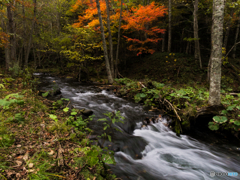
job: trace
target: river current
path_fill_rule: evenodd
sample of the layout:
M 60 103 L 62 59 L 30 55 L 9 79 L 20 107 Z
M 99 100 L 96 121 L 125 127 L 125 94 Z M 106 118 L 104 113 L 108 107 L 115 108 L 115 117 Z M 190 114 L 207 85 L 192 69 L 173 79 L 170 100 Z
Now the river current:
M 116 132 L 112 138 L 113 144 L 104 140 L 103 145 L 111 147 L 115 152 L 116 165 L 111 165 L 112 172 L 116 174 L 118 178 L 129 180 L 191 180 L 232 179 L 240 179 L 240 175 L 236 176 L 229 176 L 224 173 L 228 172 L 236 172 L 240 174 L 240 148 L 234 145 L 218 144 L 212 144 L 211 142 L 193 138 L 187 135 L 178 136 L 164 125 L 166 121 L 163 115 L 162 121 L 155 124 L 148 125 L 147 127 L 142 128 L 142 120 L 147 117 L 159 116 L 157 112 L 148 112 L 142 105 L 120 98 L 109 92 L 98 88 L 94 84 L 90 85 L 85 85 L 70 79 L 62 79 L 48 75 L 43 75 L 38 72 L 33 74 L 40 77 L 41 85 L 41 90 L 48 90 L 52 88 L 55 82 L 60 87 L 63 98 L 70 98 L 71 104 L 78 108 L 83 109 L 83 108 L 92 110 L 95 116 L 94 120 L 91 124 L 91 127 L 97 134 L 102 132 L 102 127 L 100 123 L 96 121 L 97 119 L 105 117 L 102 113 L 120 111 L 121 115 L 125 117 L 124 124 L 119 124 L 115 125 L 123 132 Z M 210 172 L 215 172 L 215 176 L 210 176 Z

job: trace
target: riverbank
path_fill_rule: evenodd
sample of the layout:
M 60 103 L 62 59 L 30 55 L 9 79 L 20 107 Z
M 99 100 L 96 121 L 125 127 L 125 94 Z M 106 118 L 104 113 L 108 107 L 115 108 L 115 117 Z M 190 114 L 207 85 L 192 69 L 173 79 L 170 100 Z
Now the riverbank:
M 38 81 L 32 78 L 31 74 L 23 74 L 19 77 L 15 78 L 1 74 L 0 89 L 0 163 L 1 179 L 82 179 L 114 179 L 117 177 L 110 173 L 105 163 L 114 164 L 113 154 L 108 154 L 111 152 L 101 149 L 96 142 L 90 141 L 92 130 L 87 127 L 88 122 L 91 121 L 91 117 L 87 118 L 82 118 L 80 110 L 68 108 L 69 100 L 64 98 L 60 99 L 55 102 L 44 98 L 38 95 L 37 88 Z
M 157 111 L 167 115 L 173 120 L 169 125 L 169 127 L 178 134 L 191 134 L 198 130 L 205 132 L 209 132 L 210 130 L 223 137 L 230 139 L 234 138 L 239 140 L 240 136 L 239 137 L 240 123 L 239 117 L 240 99 L 239 101 L 240 94 L 222 90 L 222 106 L 208 106 L 208 98 L 209 94 L 207 89 L 201 86 L 197 86 L 193 87 L 187 86 L 181 88 L 177 88 L 154 81 L 147 80 L 143 81 L 136 81 L 127 78 L 117 79 L 113 85 L 107 85 L 103 87 L 103 89 L 110 90 L 118 96 L 130 99 L 149 107 L 151 111 Z

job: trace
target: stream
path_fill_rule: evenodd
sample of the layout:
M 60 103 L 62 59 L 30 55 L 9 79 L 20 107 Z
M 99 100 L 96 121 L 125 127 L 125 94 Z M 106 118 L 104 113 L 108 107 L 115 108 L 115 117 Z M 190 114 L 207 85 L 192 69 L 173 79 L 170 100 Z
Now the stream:
M 40 73 L 34 73 L 35 76 L 39 76 L 41 84 L 41 90 L 50 90 L 53 86 L 53 80 L 60 87 L 63 98 L 69 98 L 73 106 L 82 110 L 83 108 L 92 110 L 95 117 L 90 126 L 96 134 L 101 134 L 103 128 L 101 124 L 95 120 L 105 117 L 103 113 L 116 111 L 120 111 L 121 115 L 125 117 L 124 124 L 115 124 L 123 132 L 117 132 L 112 135 L 112 143 L 103 140 L 103 145 L 115 151 L 115 155 L 116 165 L 111 165 L 112 172 L 119 178 L 129 180 L 188 180 L 221 179 L 240 179 L 240 175 L 236 176 L 229 176 L 224 173 L 235 172 L 240 173 L 240 147 L 230 143 L 226 144 L 220 142 L 216 144 L 211 143 L 211 137 L 204 138 L 198 137 L 191 137 L 187 135 L 178 136 L 170 129 L 163 124 L 167 121 L 165 116 L 162 117 L 162 121 L 142 128 L 142 120 L 147 117 L 157 117 L 158 113 L 149 111 L 141 105 L 115 96 L 113 93 L 97 88 L 97 84 L 86 85 L 71 79 L 63 79 L 49 75 L 44 75 Z M 216 175 L 213 177 L 209 176 L 212 171 L 211 175 Z

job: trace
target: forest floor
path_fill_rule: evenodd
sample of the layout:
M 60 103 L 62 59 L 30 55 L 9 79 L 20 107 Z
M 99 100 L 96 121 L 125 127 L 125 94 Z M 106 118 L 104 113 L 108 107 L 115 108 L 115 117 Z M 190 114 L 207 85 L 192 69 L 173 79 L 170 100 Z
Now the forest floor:
M 110 174 L 103 162 L 110 164 L 114 163 L 113 156 L 108 151 L 103 150 L 89 139 L 92 130 L 87 127 L 87 123 L 92 119 L 88 118 L 83 119 L 79 110 L 75 109 L 71 109 L 67 107 L 68 103 L 68 99 L 62 99 L 54 102 L 40 96 L 36 90 L 36 82 L 30 76 L 24 75 L 21 77 L 13 78 L 6 74 L 0 74 L 0 155 L 0 180 L 25 179 L 48 180 L 66 179 L 71 180 L 80 179 L 84 180 L 101 179 L 115 179 L 115 176 Z

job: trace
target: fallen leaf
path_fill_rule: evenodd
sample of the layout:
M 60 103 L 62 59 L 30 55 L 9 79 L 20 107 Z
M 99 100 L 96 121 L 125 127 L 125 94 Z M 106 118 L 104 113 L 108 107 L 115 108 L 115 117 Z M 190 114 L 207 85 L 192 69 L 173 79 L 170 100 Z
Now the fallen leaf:
M 26 171 L 31 173 L 35 171 L 34 169 L 29 169 L 31 170 L 28 170 Z
M 47 154 L 52 155 L 54 154 L 54 151 L 52 150 Z
M 21 146 L 21 144 L 17 145 L 16 147 L 20 148 Z
M 29 156 L 28 150 L 24 156 L 23 155 L 23 160 L 26 161 L 28 160 Z
M 19 174 L 18 172 L 16 175 L 17 178 L 20 178 L 21 176 L 20 172 Z
M 16 159 L 22 159 L 23 157 L 24 156 L 20 156 L 16 157 Z
M 33 163 L 29 163 L 28 166 L 29 168 L 33 168 L 34 164 Z
M 22 165 L 22 161 L 17 160 L 15 161 L 17 164 L 17 166 L 21 166 Z

